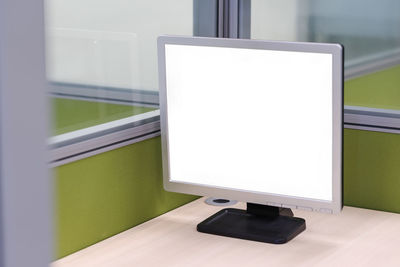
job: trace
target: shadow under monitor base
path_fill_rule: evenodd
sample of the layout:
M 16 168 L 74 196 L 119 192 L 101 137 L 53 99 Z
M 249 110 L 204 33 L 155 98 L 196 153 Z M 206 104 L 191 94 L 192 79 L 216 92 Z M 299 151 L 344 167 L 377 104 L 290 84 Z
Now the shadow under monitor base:
M 223 209 L 216 213 L 197 225 L 197 230 L 200 232 L 224 236 L 256 241 L 277 244 L 282 244 L 287 242 L 306 229 L 305 219 L 294 217 L 290 209 L 285 209 L 274 207 L 248 203 L 248 206 L 247 210 L 229 208 Z M 274 213 L 270 214 L 259 214 L 260 206 L 262 210 L 264 206 L 269 211 L 272 209 Z M 257 208 L 255 214 L 253 212 L 254 210 L 250 205 Z

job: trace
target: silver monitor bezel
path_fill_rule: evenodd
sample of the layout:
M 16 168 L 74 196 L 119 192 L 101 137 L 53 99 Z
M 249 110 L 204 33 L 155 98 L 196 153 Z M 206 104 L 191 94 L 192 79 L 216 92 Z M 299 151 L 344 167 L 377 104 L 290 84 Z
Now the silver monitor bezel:
M 203 195 L 261 204 L 303 209 L 331 213 L 337 213 L 341 211 L 343 203 L 342 199 L 343 171 L 343 101 L 343 47 L 339 44 L 314 43 L 294 42 L 272 41 L 199 37 L 167 36 L 159 36 L 157 44 L 158 50 L 159 86 L 160 106 L 160 114 L 162 149 L 163 180 L 164 188 L 168 191 L 198 195 Z M 292 51 L 331 54 L 333 61 L 332 72 L 332 83 L 333 119 L 332 117 L 333 128 L 332 189 L 332 201 L 286 196 L 267 193 L 250 191 L 188 183 L 171 181 L 169 167 L 169 157 L 167 106 L 165 56 L 165 44 L 223 47 L 272 50 L 283 51 Z

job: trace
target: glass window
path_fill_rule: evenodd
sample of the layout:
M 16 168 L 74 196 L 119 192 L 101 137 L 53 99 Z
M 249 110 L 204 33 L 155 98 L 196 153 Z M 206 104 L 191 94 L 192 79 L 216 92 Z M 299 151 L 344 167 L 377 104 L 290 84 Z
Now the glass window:
M 50 87 L 54 119 L 53 135 L 68 132 L 150 111 L 156 109 L 158 104 L 157 54 L 156 39 L 161 34 L 193 35 L 193 1 L 183 0 L 154 1 L 134 0 L 88 0 L 84 1 L 72 0 L 48 0 L 46 12 L 47 44 L 47 77 L 50 83 Z

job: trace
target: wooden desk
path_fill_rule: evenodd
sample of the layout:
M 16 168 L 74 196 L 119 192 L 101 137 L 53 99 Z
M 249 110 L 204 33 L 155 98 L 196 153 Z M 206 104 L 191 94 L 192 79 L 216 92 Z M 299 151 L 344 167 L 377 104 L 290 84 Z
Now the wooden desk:
M 198 266 L 349 266 L 400 266 L 400 215 L 391 213 L 349 207 L 345 207 L 340 215 L 329 215 L 298 210 L 294 210 L 295 216 L 306 218 L 307 229 L 289 243 L 282 245 L 275 245 L 206 234 L 197 232 L 196 225 L 209 216 L 221 209 L 221 207 L 210 206 L 204 203 L 202 198 L 94 245 L 57 261 L 53 263 L 51 267 L 80 266 L 84 267 L 155 266 L 183 266 L 187 267 Z M 233 207 L 245 208 L 245 204 L 239 203 Z

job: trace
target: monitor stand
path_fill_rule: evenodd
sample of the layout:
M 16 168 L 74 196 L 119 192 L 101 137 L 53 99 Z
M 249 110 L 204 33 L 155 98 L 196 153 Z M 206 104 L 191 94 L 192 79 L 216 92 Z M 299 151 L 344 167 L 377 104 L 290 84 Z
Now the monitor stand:
M 218 212 L 197 225 L 197 230 L 201 232 L 237 238 L 276 244 L 282 244 L 287 242 L 306 229 L 305 220 L 301 218 L 293 217 L 293 213 L 291 209 L 265 205 L 247 203 L 247 210 L 229 208 L 223 209 Z

